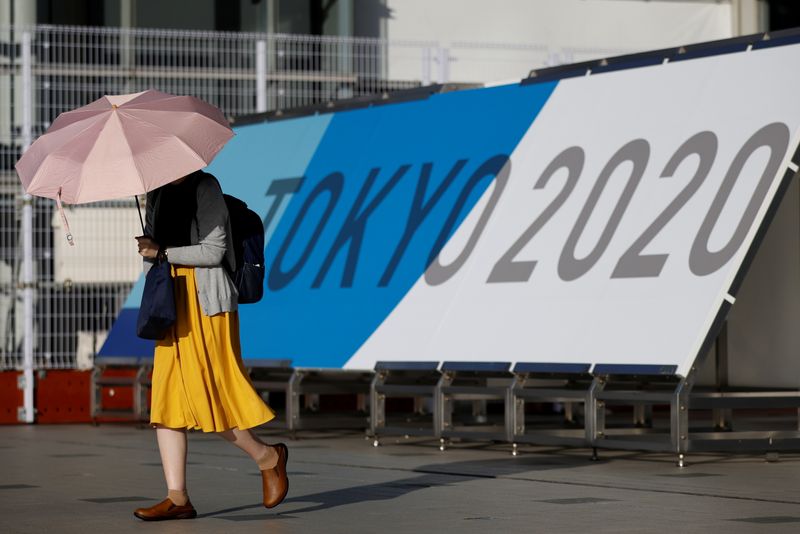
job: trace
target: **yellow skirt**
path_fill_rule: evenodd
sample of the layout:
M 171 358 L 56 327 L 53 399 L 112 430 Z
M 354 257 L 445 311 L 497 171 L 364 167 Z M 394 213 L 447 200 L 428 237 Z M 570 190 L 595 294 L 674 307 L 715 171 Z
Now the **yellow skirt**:
M 273 419 L 276 415 L 263 401 L 254 389 L 241 359 L 238 312 L 222 313 L 212 316 L 204 316 L 197 294 L 193 267 L 171 266 L 174 280 L 177 321 L 165 338 L 156 342 L 152 380 L 151 424 L 178 429 L 197 429 L 206 432 L 220 432 L 235 428 L 242 429 L 256 427 Z

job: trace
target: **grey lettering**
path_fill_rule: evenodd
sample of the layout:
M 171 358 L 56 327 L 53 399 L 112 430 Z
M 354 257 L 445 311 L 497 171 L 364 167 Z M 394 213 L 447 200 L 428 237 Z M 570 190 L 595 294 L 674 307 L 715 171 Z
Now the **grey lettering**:
M 596 264 L 608 246 L 646 169 L 650 153 L 649 143 L 643 139 L 636 139 L 626 144 L 615 153 L 601 172 L 566 242 L 558 262 L 558 274 L 562 280 L 571 281 L 581 277 Z M 611 176 L 620 165 L 629 161 L 633 164 L 632 171 L 621 196 L 610 217 L 596 245 L 585 258 L 578 259 L 574 256 L 577 244 Z

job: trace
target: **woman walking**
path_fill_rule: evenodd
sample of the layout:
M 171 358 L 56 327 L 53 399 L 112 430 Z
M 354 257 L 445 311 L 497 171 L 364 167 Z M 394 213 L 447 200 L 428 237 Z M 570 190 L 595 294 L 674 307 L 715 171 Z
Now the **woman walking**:
M 133 515 L 144 520 L 187 519 L 197 515 L 187 493 L 185 478 L 187 447 L 187 429 L 215 432 L 247 453 L 261 469 L 264 507 L 272 508 L 283 500 L 288 490 L 286 467 L 288 448 L 283 444 L 269 445 L 261 441 L 250 429 L 270 421 L 275 415 L 254 390 L 241 360 L 236 290 L 226 268 L 235 269 L 235 261 L 229 216 L 219 184 L 213 176 L 201 170 L 148 193 L 145 236 L 137 237 L 139 252 L 144 259 L 146 270 L 156 260 L 168 260 L 172 267 L 177 319 L 165 338 L 156 342 L 152 382 L 151 423 L 155 428 L 168 491 L 167 499 L 151 507 L 137 509 Z

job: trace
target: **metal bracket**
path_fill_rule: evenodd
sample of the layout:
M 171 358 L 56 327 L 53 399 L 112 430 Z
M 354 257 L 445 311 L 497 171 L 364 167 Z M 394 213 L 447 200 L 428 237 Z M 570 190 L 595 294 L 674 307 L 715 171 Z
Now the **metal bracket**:
M 26 410 L 24 406 L 19 406 L 17 410 L 17 420 L 21 422 L 23 422 L 27 421 L 26 412 Z
M 25 390 L 26 386 L 26 381 L 25 374 L 22 373 L 17 376 L 17 388 L 20 390 Z

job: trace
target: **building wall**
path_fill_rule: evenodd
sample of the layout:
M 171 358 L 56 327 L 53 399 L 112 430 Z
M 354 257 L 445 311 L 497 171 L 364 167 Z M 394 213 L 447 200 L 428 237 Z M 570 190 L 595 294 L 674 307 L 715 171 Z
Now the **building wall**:
M 732 385 L 751 386 L 776 386 L 796 388 L 800 385 L 800 289 L 800 185 L 796 176 L 784 199 L 747 276 L 731 312 L 728 323 L 729 363 L 729 380 Z
M 391 39 L 433 39 L 445 42 L 460 41 L 480 41 L 514 43 L 541 43 L 558 46 L 605 48 L 650 49 L 733 36 L 731 2 L 599 0 L 494 0 L 491 4 L 491 11 L 487 13 L 487 3 L 483 0 L 455 0 L 431 2 L 427 0 L 386 0 L 388 9 L 387 37 Z
M 450 81 L 480 81 L 524 77 L 530 68 L 541 67 L 543 62 L 564 63 L 731 37 L 734 31 L 732 6 L 731 2 L 677 1 L 599 0 L 493 0 L 490 13 L 484 0 L 383 0 L 383 4 L 368 0 L 356 0 L 356 30 L 375 26 L 373 17 L 381 17 L 384 28 L 382 35 L 392 40 L 433 40 L 451 49 Z M 524 49 L 490 55 L 481 55 L 452 46 L 459 42 L 471 42 L 539 45 L 550 50 Z M 420 74 L 405 70 L 409 62 L 402 61 L 394 50 L 388 61 L 392 78 L 407 79 Z
M 136 0 L 136 15 L 135 26 L 145 28 L 193 29 L 210 30 L 215 29 L 215 2 L 211 0 L 172 0 L 165 2 L 158 0 Z

